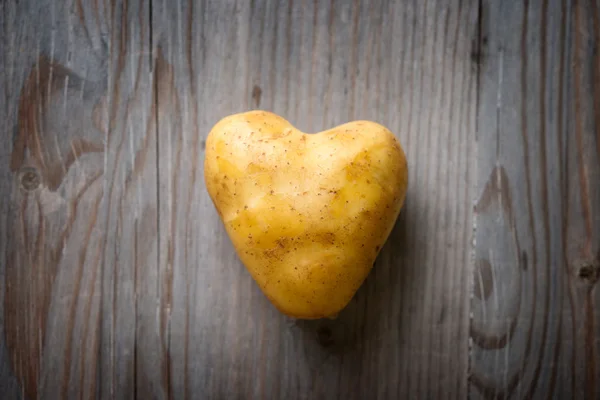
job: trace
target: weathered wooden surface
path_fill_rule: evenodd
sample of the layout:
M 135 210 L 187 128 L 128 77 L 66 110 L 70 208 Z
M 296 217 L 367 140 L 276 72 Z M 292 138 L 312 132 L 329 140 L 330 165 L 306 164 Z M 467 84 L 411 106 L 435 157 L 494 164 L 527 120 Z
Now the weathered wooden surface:
M 2 385 L 10 399 L 20 392 L 30 397 L 171 398 L 392 398 L 411 396 L 464 398 L 467 390 L 468 289 L 471 212 L 470 206 L 476 87 L 469 55 L 475 6 L 467 2 L 416 4 L 324 2 L 111 2 L 3 2 L 3 142 L 10 144 L 2 155 L 3 209 L 10 209 L 1 234 L 9 239 L 3 247 L 2 270 L 4 278 Z M 204 189 L 202 178 L 203 142 L 211 126 L 226 114 L 259 107 L 280 113 L 305 130 L 319 130 L 357 117 L 378 120 L 396 132 L 407 149 L 412 183 L 404 211 L 371 276 L 345 312 L 335 321 L 302 322 L 284 318 L 269 304 L 238 261 Z
M 278 1 L 187 3 L 153 2 L 153 31 L 160 76 L 173 85 L 158 95 L 159 119 L 161 242 L 166 245 L 162 269 L 173 275 L 169 319 L 171 392 L 176 399 L 204 392 L 219 398 L 355 398 L 466 397 L 468 273 L 469 244 L 471 227 L 470 157 L 473 153 L 475 84 L 469 53 L 471 12 L 475 11 L 468 2 L 433 2 L 425 3 L 372 2 L 370 8 L 358 2 L 286 2 Z M 239 263 L 202 184 L 203 139 L 212 125 L 227 114 L 255 108 L 267 109 L 280 114 L 305 131 L 316 131 L 356 118 L 376 119 L 395 131 L 408 150 L 411 188 L 404 212 L 375 269 L 348 308 L 334 321 L 300 322 L 287 319 L 275 311 Z
M 472 398 L 513 398 L 596 399 L 600 397 L 600 294 L 595 286 L 600 272 L 600 95 L 598 88 L 600 82 L 600 5 L 593 1 L 530 1 L 519 2 L 483 1 L 481 30 L 481 71 L 479 92 L 476 227 L 473 315 L 470 394 Z
M 161 357 L 157 302 L 159 298 L 157 178 L 156 115 L 153 88 L 149 4 L 132 1 L 124 4 L 45 1 L 11 2 L 2 3 L 2 73 L 3 115 L 2 142 L 10 149 L 2 160 L 4 210 L 8 209 L 8 218 L 1 228 L 4 241 L 2 260 L 3 288 L 3 337 L 11 371 L 21 384 L 20 393 L 30 398 L 130 398 L 138 386 L 141 395 L 161 386 Z M 13 383 L 7 379 L 4 364 L 2 384 L 10 382 L 6 398 L 17 396 Z
M 600 181 L 600 140 L 597 132 L 599 8 L 593 1 L 335 1 L 211 1 L 7 0 L 0 3 L 0 284 L 0 392 L 3 398 L 288 398 L 292 399 L 373 398 L 591 398 L 600 395 L 598 355 L 598 294 L 593 283 L 598 274 Z M 270 305 L 238 260 L 204 188 L 202 173 L 204 140 L 211 126 L 226 114 L 259 108 L 278 112 L 304 131 L 316 131 L 356 118 L 380 121 L 397 134 L 406 149 L 409 166 L 409 191 L 405 208 L 371 275 L 338 320 L 305 322 L 284 318 Z

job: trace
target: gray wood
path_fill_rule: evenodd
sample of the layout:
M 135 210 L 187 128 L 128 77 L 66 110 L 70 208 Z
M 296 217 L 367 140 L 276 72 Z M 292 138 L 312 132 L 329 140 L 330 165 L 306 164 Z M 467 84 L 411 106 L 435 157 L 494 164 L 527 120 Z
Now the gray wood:
M 1 174 L 2 202 L 2 233 L 3 321 L 2 337 L 6 342 L 6 353 L 2 352 L 1 383 L 4 397 L 15 398 L 18 392 L 29 398 L 105 398 L 160 397 L 162 353 L 160 349 L 157 298 L 159 288 L 156 153 L 156 110 L 154 106 L 148 2 L 3 1 L 2 40 L 2 134 L 3 146 Z M 21 389 L 15 389 L 13 375 L 19 380 Z
M 153 57 L 151 45 L 150 2 L 142 1 L 106 2 L 104 6 L 107 10 L 109 51 L 106 58 L 108 73 L 107 101 L 102 120 L 106 139 L 106 153 L 103 197 L 98 216 L 105 225 L 101 251 L 102 268 L 101 275 L 102 292 L 100 322 L 101 328 L 98 382 L 100 398 L 149 398 L 158 399 L 166 397 L 165 384 L 168 377 L 165 372 L 167 354 L 164 350 L 163 303 L 161 288 L 166 279 L 160 267 L 161 248 L 159 240 L 158 167 L 156 90 L 157 86 L 156 63 Z
M 1 3 L 0 74 L 0 181 L 0 269 L 2 302 L 0 324 L 0 388 L 3 398 L 311 398 L 466 398 L 467 390 L 470 262 L 478 73 L 471 56 L 477 38 L 477 4 L 473 1 L 390 2 L 303 1 L 162 1 L 9 0 Z M 204 139 L 213 123 L 227 114 L 257 108 L 275 111 L 306 131 L 317 131 L 354 119 L 371 119 L 387 125 L 403 142 L 409 162 L 409 192 L 403 212 L 372 273 L 344 312 L 335 320 L 301 322 L 284 317 L 271 306 L 239 262 L 203 186 L 202 169 Z
M 20 381 L 20 393 L 32 398 L 49 392 L 66 394 L 70 377 L 82 384 L 89 379 L 89 372 L 80 361 L 91 356 L 85 348 L 86 337 L 79 335 L 88 322 L 82 312 L 94 299 L 84 300 L 89 292 L 89 268 L 78 262 L 78 244 L 73 239 L 84 237 L 90 222 L 87 217 L 77 218 L 78 214 L 88 213 L 93 202 L 83 188 L 87 177 L 95 172 L 79 160 L 98 157 L 97 135 L 92 128 L 90 116 L 91 106 L 98 95 L 99 82 L 91 79 L 101 77 L 88 73 L 86 57 L 91 54 L 87 45 L 78 51 L 77 41 L 69 41 L 70 25 L 64 5 L 50 2 L 4 2 L 3 7 L 2 39 L 3 43 L 2 93 L 4 98 L 2 139 L 7 152 L 2 159 L 3 198 L 10 201 L 2 214 L 7 220 L 2 226 L 5 247 L 2 255 L 3 283 L 3 334 L 11 361 L 10 370 Z M 48 379 L 48 369 L 55 369 L 54 379 Z M 16 391 L 10 391 L 10 398 L 16 396 Z M 71 376 L 71 366 L 78 370 Z M 82 292 L 84 301 L 77 301 Z
M 11 206 L 10 195 L 12 188 L 12 178 L 8 166 L 10 156 L 11 146 L 5 144 L 11 143 L 14 128 L 10 122 L 9 116 L 15 107 L 9 102 L 11 85 L 4 74 L 0 74 L 0 143 L 3 143 L 0 147 L 0 392 L 9 399 L 18 398 L 20 394 L 19 384 L 12 371 L 10 365 L 9 350 L 6 346 L 4 333 L 5 319 L 4 304 L 6 273 L 6 260 L 4 256 L 7 252 L 8 236 L 9 210 Z M 14 16 L 10 7 L 4 3 L 0 3 L 0 55 L 0 68 L 3 72 L 8 66 L 6 54 L 10 51 L 10 44 L 6 39 L 5 32 L 13 26 Z
M 154 71 L 170 86 L 159 92 L 159 162 L 161 254 L 167 253 L 160 266 L 172 279 L 165 290 L 169 297 L 168 327 L 171 389 L 174 398 L 268 398 L 313 399 L 418 398 L 465 398 L 467 393 L 469 244 L 471 240 L 472 192 L 476 97 L 476 74 L 470 56 L 477 9 L 475 2 L 455 1 L 404 2 L 168 1 L 153 1 L 153 30 L 156 55 L 165 68 Z M 202 168 L 204 140 L 213 124 L 228 114 L 258 108 L 279 113 L 304 131 L 319 131 L 350 120 L 364 118 L 379 121 L 396 133 L 406 148 L 410 173 L 409 191 L 405 209 L 376 266 L 349 306 L 333 321 L 296 321 L 280 315 L 262 294 L 239 261 L 203 186 Z
M 597 48 L 600 43 L 599 5 L 593 1 L 530 1 L 521 2 L 482 1 L 481 48 L 477 55 L 481 63 L 478 122 L 477 183 L 475 267 L 471 333 L 472 342 L 470 398 L 595 399 L 600 396 L 600 357 L 599 353 L 600 295 L 596 287 L 600 271 L 600 138 L 599 134 L 600 94 L 597 89 L 600 70 L 600 60 Z

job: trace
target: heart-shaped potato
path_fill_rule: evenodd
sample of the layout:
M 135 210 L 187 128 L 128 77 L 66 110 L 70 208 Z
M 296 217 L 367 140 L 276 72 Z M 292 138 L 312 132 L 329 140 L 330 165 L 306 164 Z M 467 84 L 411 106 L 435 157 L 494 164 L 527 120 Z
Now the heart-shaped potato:
M 215 125 L 207 138 L 204 171 L 208 192 L 222 220 L 239 257 L 263 292 L 280 311 L 291 317 L 313 319 L 334 316 L 347 305 L 370 271 L 379 252 L 391 232 L 404 201 L 408 179 L 405 155 L 398 141 L 388 129 L 371 121 L 355 121 L 315 134 L 306 134 L 293 127 L 288 121 L 272 113 L 260 110 L 227 116 Z

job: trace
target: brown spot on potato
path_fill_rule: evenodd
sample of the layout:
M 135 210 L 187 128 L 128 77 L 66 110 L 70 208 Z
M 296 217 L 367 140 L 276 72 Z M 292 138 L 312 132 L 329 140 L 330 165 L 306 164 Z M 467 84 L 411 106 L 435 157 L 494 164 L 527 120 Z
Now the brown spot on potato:
M 276 240 L 276 243 L 278 247 L 282 248 L 282 249 L 286 247 L 286 244 L 288 240 L 288 238 L 280 238 Z

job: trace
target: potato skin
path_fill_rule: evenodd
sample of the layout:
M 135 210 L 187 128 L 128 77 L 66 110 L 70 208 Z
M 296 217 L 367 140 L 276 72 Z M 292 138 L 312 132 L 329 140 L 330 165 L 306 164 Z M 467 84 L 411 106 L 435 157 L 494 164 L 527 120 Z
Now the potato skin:
M 335 316 L 347 305 L 370 271 L 377 256 L 393 227 L 404 201 L 408 182 L 407 164 L 404 152 L 394 135 L 385 127 L 371 121 L 355 121 L 315 134 L 306 134 L 296 129 L 286 120 L 270 112 L 252 111 L 225 117 L 213 127 L 207 138 L 204 169 L 206 187 L 241 260 L 270 301 L 283 313 L 291 317 L 312 319 Z

